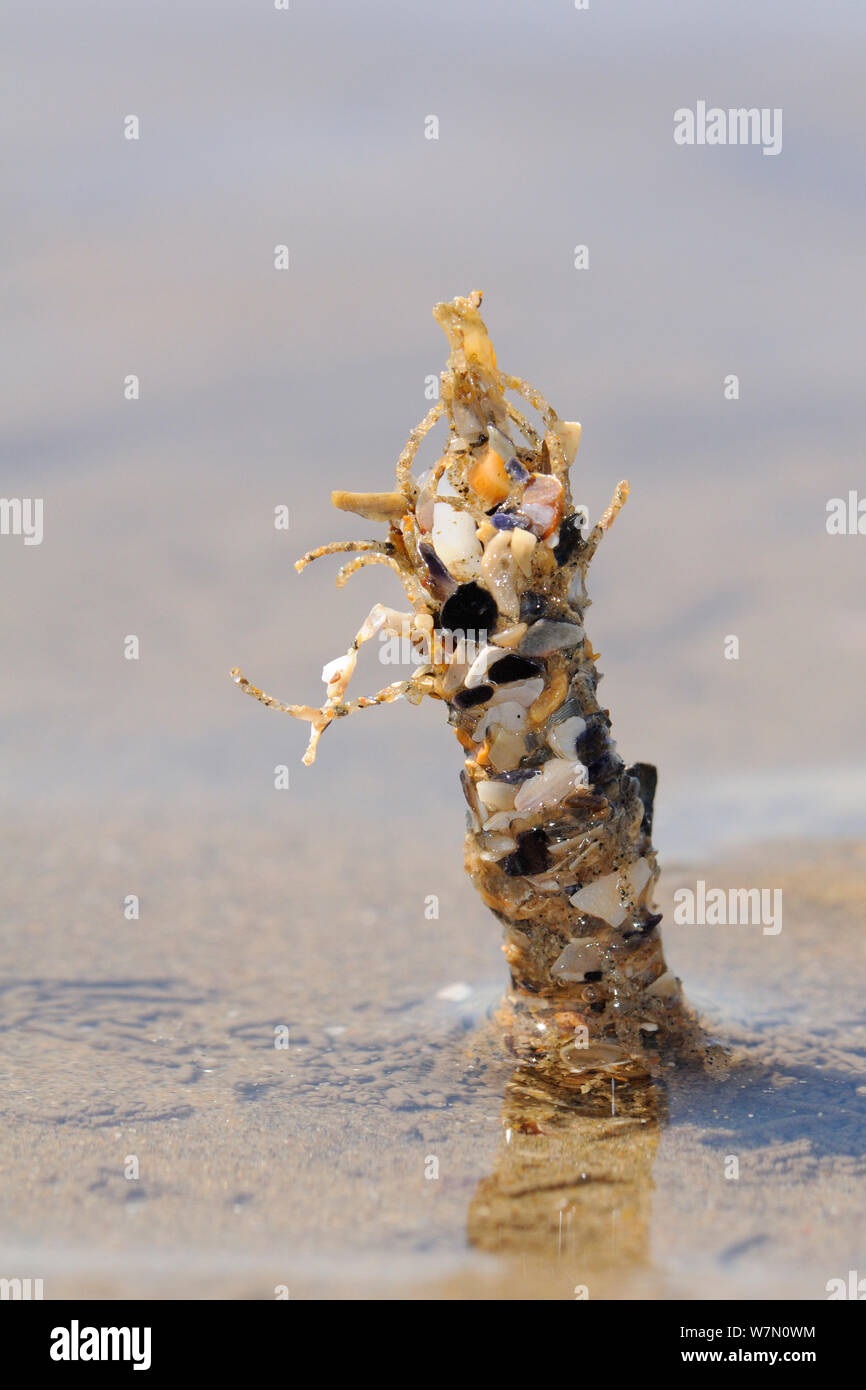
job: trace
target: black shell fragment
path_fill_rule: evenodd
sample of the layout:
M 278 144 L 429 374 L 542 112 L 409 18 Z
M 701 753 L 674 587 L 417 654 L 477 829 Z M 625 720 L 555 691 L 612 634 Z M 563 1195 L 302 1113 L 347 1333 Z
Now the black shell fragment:
M 563 803 L 576 823 L 584 823 L 588 826 L 592 821 L 604 814 L 610 804 L 605 796 L 599 793 L 589 794 L 584 791 L 573 793 L 564 799 Z
M 531 591 L 526 591 L 520 597 L 520 621 L 529 622 L 546 614 L 548 610 L 548 601 L 544 595 Z
M 473 581 L 459 586 L 443 605 L 440 616 L 441 627 L 453 631 L 478 632 L 492 630 L 498 615 L 497 607 L 494 599 L 489 592 Z
M 513 785 L 519 785 L 537 775 L 540 770 L 540 767 L 529 767 L 508 770 L 493 774 L 488 780 L 502 782 Z
M 531 678 L 538 675 L 541 669 L 540 663 L 513 653 L 508 653 L 488 667 L 488 675 L 495 684 L 505 684 Z
M 605 785 L 619 776 L 623 769 L 623 763 L 616 753 L 607 752 L 601 757 L 588 765 L 588 779 L 590 784 L 594 786 Z
M 663 913 L 653 913 L 642 919 L 633 919 L 631 930 L 623 930 L 622 937 L 624 942 L 635 939 L 649 936 L 653 930 L 662 921 Z
M 589 767 L 603 757 L 608 747 L 607 727 L 602 720 L 598 719 L 588 723 L 586 730 L 576 739 L 576 755 L 579 761 Z
M 635 763 L 627 768 L 628 775 L 637 780 L 639 787 L 639 795 L 644 808 L 644 814 L 641 824 L 641 829 L 644 834 L 651 835 L 652 829 L 654 800 L 657 784 L 657 769 L 652 765 L 644 763 Z
M 536 828 L 522 832 L 517 837 L 517 849 L 500 863 L 503 871 L 510 876 L 530 876 L 545 872 L 549 866 L 550 860 L 546 834 L 542 828 Z
M 573 513 L 564 519 L 560 525 L 558 543 L 554 550 L 554 558 L 559 566 L 566 564 L 580 548 L 583 543 L 580 531 L 582 516 L 578 513 Z
M 452 702 L 457 708 L 465 710 L 487 702 L 494 694 L 493 686 L 487 684 L 459 691 L 452 697 Z

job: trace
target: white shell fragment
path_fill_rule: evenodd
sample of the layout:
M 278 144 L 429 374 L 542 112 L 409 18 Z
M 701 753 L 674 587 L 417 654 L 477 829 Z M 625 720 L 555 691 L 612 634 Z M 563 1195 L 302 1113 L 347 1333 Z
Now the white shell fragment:
M 562 442 L 564 458 L 566 466 L 570 467 L 576 455 L 582 431 L 581 423 L 557 420 L 553 427 Z
M 490 707 L 480 718 L 473 735 L 475 741 L 480 742 L 487 736 L 488 732 L 498 729 L 503 729 L 513 733 L 520 733 L 525 729 L 527 715 L 524 707 L 516 702 L 508 701 Z
M 646 858 L 639 858 L 631 867 L 627 873 L 635 900 L 639 898 L 650 879 L 652 871 Z
M 471 689 L 477 687 L 485 682 L 490 663 L 502 657 L 501 649 L 489 644 L 484 646 L 471 663 L 464 682 L 466 688 Z
M 475 644 L 469 644 L 461 637 L 454 645 L 447 670 L 442 683 L 443 694 L 447 697 L 451 695 L 463 685 L 475 652 Z
M 525 634 L 527 630 L 527 624 L 524 622 L 519 622 L 495 634 L 491 639 L 492 643 L 498 646 L 505 648 L 516 646 Z
M 620 885 L 630 900 L 636 904 L 651 875 L 651 870 L 646 858 L 639 858 L 624 874 L 610 873 L 586 885 L 571 896 L 570 903 L 581 911 L 603 919 L 613 927 L 618 927 L 624 921 L 628 910 L 622 899 Z
M 548 735 L 548 743 L 557 757 L 573 761 L 577 740 L 586 729 L 586 722 L 581 716 L 575 716 L 555 724 Z
M 511 548 L 511 532 L 498 530 L 485 547 L 480 569 L 487 588 L 494 596 L 500 613 L 512 620 L 517 620 L 519 616 L 520 602 L 516 587 L 516 565 Z
M 517 767 L 525 751 L 525 741 L 523 736 L 500 727 L 496 732 L 490 744 L 489 753 L 490 763 L 497 772 L 510 770 Z
M 532 556 L 537 544 L 537 538 L 532 532 L 522 528 L 516 528 L 511 534 L 511 553 L 520 570 L 528 577 L 531 571 Z
M 490 700 L 490 706 L 514 701 L 528 709 L 541 694 L 544 688 L 544 682 L 541 676 L 501 686 L 497 688 Z
M 489 779 L 475 784 L 479 800 L 485 808 L 492 812 L 496 812 L 513 809 L 516 792 L 516 787 L 506 782 L 499 782 Z
M 676 976 L 668 969 L 654 981 L 645 991 L 646 995 L 659 998 L 671 997 L 676 991 L 678 983 Z
M 445 502 L 436 502 L 433 508 L 432 542 L 438 557 L 447 570 L 460 582 L 467 582 L 478 578 L 481 572 L 482 548 L 476 537 L 476 523 L 470 512 L 457 510 Z
M 586 973 L 602 970 L 604 963 L 604 959 L 595 941 L 591 939 L 570 941 L 551 968 L 551 975 L 556 981 L 571 982 L 582 981 Z
M 568 762 L 559 758 L 551 758 L 536 776 L 521 785 L 515 799 L 515 810 L 526 813 L 557 804 L 578 787 L 586 785 L 587 769 L 580 762 Z
M 356 656 L 355 652 L 350 653 L 340 656 L 325 664 L 322 670 L 322 680 L 327 686 L 344 677 L 349 670 L 354 667 Z
M 482 852 L 489 855 L 489 862 L 497 862 L 500 858 L 516 849 L 518 844 L 513 837 L 504 833 L 487 833 L 485 828 L 485 850 Z
M 459 436 L 469 439 L 476 437 L 484 430 L 480 416 L 471 406 L 460 400 L 454 400 L 452 407 L 452 414 L 455 428 Z

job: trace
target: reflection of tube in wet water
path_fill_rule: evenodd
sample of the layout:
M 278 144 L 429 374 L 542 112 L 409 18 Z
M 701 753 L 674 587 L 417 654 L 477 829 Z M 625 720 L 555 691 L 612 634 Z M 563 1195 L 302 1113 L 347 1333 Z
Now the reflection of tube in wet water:
M 554 1073 L 523 1064 L 510 1076 L 502 1112 L 504 1133 L 492 1173 L 479 1183 L 468 1213 L 468 1240 L 474 1247 L 494 1254 L 538 1256 L 548 1263 L 564 1260 L 578 1290 L 591 1270 L 625 1268 L 632 1270 L 647 1265 L 653 1164 L 666 1114 L 665 1088 L 641 1068 L 619 1075 Z

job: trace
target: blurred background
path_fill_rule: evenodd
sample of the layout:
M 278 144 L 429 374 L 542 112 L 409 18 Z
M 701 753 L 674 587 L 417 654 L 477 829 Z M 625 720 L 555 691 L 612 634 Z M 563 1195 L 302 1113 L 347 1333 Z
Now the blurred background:
M 2 536 L 1 796 L 12 814 L 182 807 L 199 816 L 259 816 L 291 826 L 326 813 L 336 836 L 387 800 L 389 818 L 447 823 L 452 846 L 461 838 L 460 755 L 438 707 L 376 709 L 328 732 L 315 771 L 300 767 L 307 727 L 245 700 L 227 676 L 233 664 L 279 699 L 318 703 L 321 664 L 343 650 L 373 602 L 400 603 L 397 579 L 378 567 L 335 593 L 330 559 L 297 576 L 291 563 L 312 544 L 376 530 L 329 508 L 332 487 L 386 489 L 408 431 L 426 411 L 425 378 L 443 369 L 446 341 L 430 315 L 434 302 L 478 288 L 501 365 L 539 385 L 562 415 L 584 423 L 573 489 L 596 517 L 623 476 L 633 496 L 595 561 L 589 624 L 621 753 L 659 764 L 658 837 L 662 854 L 689 855 L 737 838 L 863 832 L 864 537 L 827 535 L 826 501 L 866 486 L 863 467 L 863 71 L 866 13 L 857 2 L 602 4 L 380 0 L 374 7 L 293 0 L 287 13 L 270 3 L 12 4 L 0 56 L 6 141 L 4 176 L 2 491 L 6 497 L 44 497 L 44 543 Z M 766 158 L 758 147 L 677 147 L 672 112 L 702 98 L 711 105 L 783 108 L 783 152 Z M 385 683 L 374 656 L 360 665 L 356 694 Z M 277 763 L 291 767 L 290 794 L 273 791 Z M 276 505 L 290 506 L 291 530 L 274 530 Z M 125 635 L 139 636 L 140 660 L 124 660 Z M 123 398 L 127 375 L 140 377 L 140 400 Z M 123 138 L 126 116 L 140 118 L 140 140 Z M 276 245 L 289 246 L 290 269 L 274 269 Z M 725 400 L 724 378 L 739 376 L 739 400 Z M 724 659 L 725 636 L 739 637 L 739 660 Z M 588 247 L 589 269 L 574 269 L 574 246 Z M 427 116 L 438 117 L 439 139 L 424 138 Z

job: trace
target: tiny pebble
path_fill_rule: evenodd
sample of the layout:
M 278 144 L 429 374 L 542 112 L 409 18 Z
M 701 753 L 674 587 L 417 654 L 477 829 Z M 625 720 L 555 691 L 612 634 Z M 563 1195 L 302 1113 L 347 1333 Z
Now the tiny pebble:
M 463 1002 L 471 996 L 472 992 L 472 988 L 464 982 L 458 982 L 445 987 L 438 991 L 436 997 L 445 1000 L 455 1002 Z

